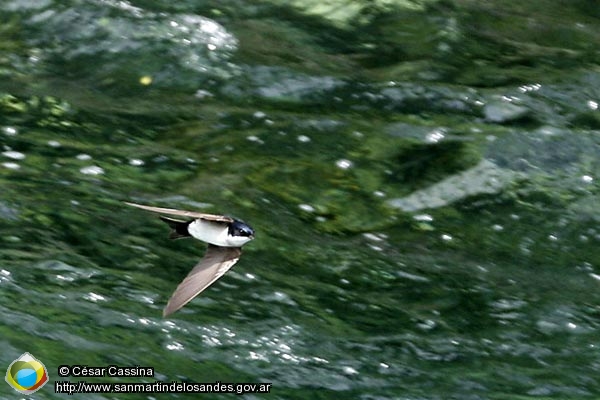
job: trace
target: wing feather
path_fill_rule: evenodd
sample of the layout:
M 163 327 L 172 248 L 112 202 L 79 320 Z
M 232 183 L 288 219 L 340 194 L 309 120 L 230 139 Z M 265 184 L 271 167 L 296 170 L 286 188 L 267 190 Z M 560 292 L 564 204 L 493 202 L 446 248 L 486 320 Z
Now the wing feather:
M 209 244 L 207 251 L 204 257 L 193 269 L 188 275 L 179 285 L 171 297 L 163 312 L 163 316 L 168 316 L 181 308 L 227 272 L 238 260 L 241 254 L 241 248 L 222 247 Z
M 153 212 L 171 215 L 188 217 L 193 218 L 198 218 L 211 221 L 224 222 L 234 222 L 233 218 L 225 216 L 219 215 L 202 213 L 190 211 L 180 210 L 167 208 L 148 206 L 129 202 L 125 202 L 125 204 L 142 209 Z

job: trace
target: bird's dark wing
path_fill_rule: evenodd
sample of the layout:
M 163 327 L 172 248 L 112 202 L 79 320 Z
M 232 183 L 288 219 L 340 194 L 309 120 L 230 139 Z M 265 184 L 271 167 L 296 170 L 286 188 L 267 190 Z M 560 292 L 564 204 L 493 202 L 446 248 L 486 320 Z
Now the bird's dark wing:
M 241 254 L 241 248 L 229 247 L 222 247 L 209 244 L 207 251 L 204 257 L 193 269 L 188 275 L 179 285 L 171 297 L 163 312 L 163 316 L 167 316 L 178 310 L 194 298 L 228 271 L 238 260 Z
M 226 216 L 189 211 L 158 207 L 148 206 L 129 202 L 125 202 L 125 204 L 142 209 L 153 212 L 170 215 L 180 216 L 193 218 L 197 218 L 206 220 L 220 222 L 234 222 L 233 218 Z

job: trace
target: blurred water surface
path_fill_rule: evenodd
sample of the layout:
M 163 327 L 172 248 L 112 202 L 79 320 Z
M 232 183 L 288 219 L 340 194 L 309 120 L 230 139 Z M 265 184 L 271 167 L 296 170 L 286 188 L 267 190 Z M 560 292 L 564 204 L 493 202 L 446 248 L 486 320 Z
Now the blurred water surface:
M 159 381 L 212 382 L 272 382 L 271 397 L 281 399 L 454 399 L 597 398 L 600 393 L 599 189 L 600 171 L 600 13 L 595 0 L 481 3 L 464 1 L 244 1 L 194 2 L 87 0 L 6 0 L 0 3 L 0 286 L 1 366 L 27 351 L 45 363 L 52 382 L 58 380 L 57 367 L 64 364 L 153 366 Z M 166 228 L 155 216 L 123 206 L 122 201 L 231 214 L 251 223 L 258 234 L 234 269 L 171 319 L 162 319 L 161 311 L 174 288 L 205 251 L 200 242 L 167 240 Z M 35 398 L 63 398 L 49 385 L 35 394 Z M 154 382 L 147 378 L 105 378 L 98 381 Z M 15 397 L 9 385 L 0 385 L 2 397 Z M 122 398 L 116 394 L 94 394 L 97 399 Z M 130 398 L 157 398 L 152 393 Z

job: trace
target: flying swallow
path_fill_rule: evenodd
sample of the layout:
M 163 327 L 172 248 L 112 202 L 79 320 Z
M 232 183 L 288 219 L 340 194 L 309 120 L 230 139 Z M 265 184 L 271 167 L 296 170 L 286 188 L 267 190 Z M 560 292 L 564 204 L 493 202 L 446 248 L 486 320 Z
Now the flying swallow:
M 183 220 L 166 217 L 161 215 L 160 219 L 169 225 L 172 230 L 169 237 L 173 239 L 192 237 L 208 243 L 207 251 L 202 259 L 179 285 L 169 300 L 163 312 L 164 317 L 176 312 L 222 276 L 238 261 L 241 255 L 241 247 L 245 244 L 254 239 L 254 229 L 242 221 L 226 216 L 149 206 L 126 202 L 128 205 L 156 213 L 188 218 Z

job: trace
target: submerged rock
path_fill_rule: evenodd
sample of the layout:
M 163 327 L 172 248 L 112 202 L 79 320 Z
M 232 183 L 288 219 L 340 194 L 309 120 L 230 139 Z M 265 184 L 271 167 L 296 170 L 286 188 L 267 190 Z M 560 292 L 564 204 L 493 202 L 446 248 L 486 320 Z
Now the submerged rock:
M 528 117 L 530 112 L 528 108 L 506 101 L 494 101 L 485 105 L 483 110 L 486 121 L 494 123 L 510 123 Z
M 432 185 L 424 189 L 415 192 L 405 197 L 392 199 L 387 202 L 389 206 L 408 212 L 418 211 L 423 209 L 443 207 L 462 199 L 472 196 L 482 194 L 491 194 L 498 193 L 514 181 L 516 174 L 513 172 L 499 168 L 492 162 L 488 160 L 482 160 L 479 164 L 472 168 L 460 173 L 451 176 L 438 183 Z

